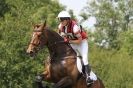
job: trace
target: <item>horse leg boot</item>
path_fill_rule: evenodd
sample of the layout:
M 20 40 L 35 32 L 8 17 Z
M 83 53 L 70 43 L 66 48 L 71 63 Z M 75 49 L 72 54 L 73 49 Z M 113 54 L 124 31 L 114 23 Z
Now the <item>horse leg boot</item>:
M 66 77 L 65 77 L 58 82 L 51 87 L 53 88 L 71 88 L 72 86 L 73 80 L 68 76 Z
M 35 78 L 36 83 L 37 82 L 41 82 L 44 78 L 44 75 L 43 74 L 39 74 L 41 75 L 37 75 Z
M 92 81 L 89 76 L 90 76 L 90 73 L 91 69 L 89 65 L 90 64 L 86 65 L 85 66 L 85 72 L 86 78 L 87 86 L 89 86 L 93 83 L 93 79 Z
M 35 83 L 37 84 L 37 88 L 48 88 L 47 85 L 43 85 L 42 82 L 43 78 L 44 80 L 44 75 L 42 74 L 38 75 L 35 77 Z
M 43 86 L 42 82 L 36 82 L 37 86 L 37 88 L 46 88 L 44 87 Z

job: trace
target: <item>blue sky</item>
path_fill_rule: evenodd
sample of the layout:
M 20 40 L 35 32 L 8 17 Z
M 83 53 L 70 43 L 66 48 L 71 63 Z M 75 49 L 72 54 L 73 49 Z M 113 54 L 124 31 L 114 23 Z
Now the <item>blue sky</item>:
M 80 19 L 79 14 L 82 9 L 86 6 L 87 6 L 87 1 L 92 1 L 90 0 L 59 0 L 59 2 L 67 7 L 67 11 L 68 9 L 72 9 L 74 11 L 74 15 L 76 15 L 78 19 Z M 89 28 L 93 27 L 93 25 L 96 21 L 94 17 L 90 17 L 87 21 L 85 21 L 82 25 Z

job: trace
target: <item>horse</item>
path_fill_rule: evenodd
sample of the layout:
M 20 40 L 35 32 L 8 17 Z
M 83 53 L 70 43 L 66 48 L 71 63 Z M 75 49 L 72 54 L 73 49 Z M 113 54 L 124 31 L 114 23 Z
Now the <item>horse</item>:
M 56 32 L 50 29 L 46 26 L 46 22 L 44 23 L 39 25 L 35 25 L 34 28 L 31 40 L 29 44 L 26 52 L 31 56 L 35 56 L 38 52 L 41 49 L 45 46 L 48 48 L 49 54 L 48 60 L 46 62 L 44 68 L 45 68 L 44 72 L 36 77 L 37 78 L 38 88 L 49 88 L 47 87 L 42 85 L 42 81 L 44 81 L 54 83 L 52 87 L 53 88 L 104 88 L 104 86 L 103 82 L 99 78 L 92 84 L 88 87 L 84 75 L 80 73 L 77 67 L 76 60 L 77 62 L 77 55 L 75 51 L 72 48 L 69 43 L 64 42 L 64 39 Z

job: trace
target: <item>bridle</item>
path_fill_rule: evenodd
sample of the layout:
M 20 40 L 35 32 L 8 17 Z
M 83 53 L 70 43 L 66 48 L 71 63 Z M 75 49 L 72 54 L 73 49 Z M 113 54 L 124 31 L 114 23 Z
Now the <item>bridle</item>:
M 43 29 L 43 31 L 42 30 L 37 30 L 37 29 L 33 30 L 33 32 L 35 32 L 36 33 L 36 36 L 40 36 L 40 38 L 43 37 L 42 33 L 46 33 L 44 34 L 45 39 L 47 39 L 46 41 L 48 40 L 48 35 L 47 35 L 47 31 L 48 29 Z M 64 40 L 61 40 L 61 41 L 55 41 L 55 42 L 47 42 L 47 44 L 49 47 L 54 47 L 59 44 L 65 43 Z M 34 41 L 32 41 L 29 43 L 37 48 L 38 47 L 39 48 L 39 46 L 38 45 L 42 46 L 39 44 L 41 40 L 39 39 L 39 43 L 35 44 Z M 40 32 L 41 34 L 39 34 L 37 32 Z M 34 39 L 31 39 L 34 40 Z M 44 32 L 44 31 L 46 31 Z M 69 43 L 68 44 L 69 44 Z
M 35 46 L 37 49 L 39 49 L 39 46 L 38 46 L 40 42 L 40 39 L 39 39 L 39 43 L 37 44 L 34 43 L 34 41 L 30 42 L 31 45 Z M 36 34 L 37 36 L 41 36 L 39 34 L 37 34 L 37 32 L 41 32 L 42 33 L 43 31 L 40 30 L 34 30 L 33 32 L 36 32 Z M 33 39 L 32 39 L 33 40 Z M 37 47 L 38 47 L 38 48 Z

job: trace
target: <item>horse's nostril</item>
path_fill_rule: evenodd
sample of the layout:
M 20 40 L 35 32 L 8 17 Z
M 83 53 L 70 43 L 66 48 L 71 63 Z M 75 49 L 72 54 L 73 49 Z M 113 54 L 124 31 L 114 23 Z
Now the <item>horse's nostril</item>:
M 33 51 L 28 52 L 31 53 L 33 53 Z
M 29 54 L 33 54 L 33 51 L 30 51 Z
M 31 51 L 28 53 L 31 57 L 34 57 L 35 56 L 35 52 Z
M 27 49 L 26 53 L 28 54 L 32 54 L 34 52 L 32 51 L 28 51 Z

